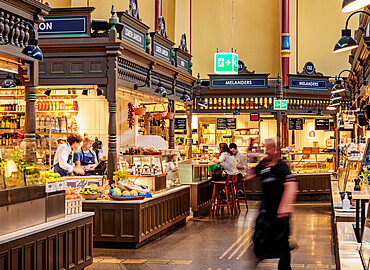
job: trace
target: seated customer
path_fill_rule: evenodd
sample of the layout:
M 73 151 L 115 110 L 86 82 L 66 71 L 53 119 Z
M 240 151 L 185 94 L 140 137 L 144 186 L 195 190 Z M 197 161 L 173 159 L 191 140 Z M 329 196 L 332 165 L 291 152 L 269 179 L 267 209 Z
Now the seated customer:
M 225 143 L 220 143 L 219 146 L 219 150 L 220 156 L 218 160 L 213 161 L 213 164 L 221 164 L 222 166 L 222 170 L 226 173 L 226 177 L 228 175 L 233 175 L 238 174 L 238 171 L 236 167 L 236 162 L 232 152 L 230 150 L 227 144 Z M 223 177 L 219 176 L 218 175 L 217 179 L 213 176 L 211 180 L 219 180 Z
M 83 140 L 83 144 L 81 148 L 81 150 L 77 150 L 74 155 L 74 161 L 77 166 L 81 165 L 84 169 L 85 173 L 85 175 L 91 175 L 96 166 L 98 165 L 98 161 L 95 152 L 91 150 L 92 145 L 94 141 L 94 139 L 86 134 Z
M 236 167 L 238 170 L 239 175 L 238 176 L 238 180 L 246 178 L 248 165 L 247 161 L 246 156 L 239 151 L 238 150 L 237 145 L 234 143 L 230 143 L 229 147 L 234 156 L 234 157 L 236 161 Z

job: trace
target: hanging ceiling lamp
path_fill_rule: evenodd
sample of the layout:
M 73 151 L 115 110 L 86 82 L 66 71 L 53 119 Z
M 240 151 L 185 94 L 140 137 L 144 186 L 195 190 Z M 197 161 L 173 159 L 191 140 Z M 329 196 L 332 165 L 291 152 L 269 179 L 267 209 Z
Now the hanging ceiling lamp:
M 350 12 L 363 8 L 368 5 L 370 5 L 370 0 L 343 0 L 342 5 L 342 12 Z
M 333 94 L 342 93 L 340 92 L 345 92 L 345 90 L 346 90 L 344 85 L 343 85 L 339 79 L 338 79 L 333 87 L 333 88 L 331 92 Z
M 335 93 L 331 95 L 330 99 L 331 101 L 338 100 L 342 99 L 342 96 L 340 94 L 336 93 Z
M 16 84 L 12 78 L 10 74 L 8 74 L 2 84 L 2 88 L 12 88 L 16 86 Z

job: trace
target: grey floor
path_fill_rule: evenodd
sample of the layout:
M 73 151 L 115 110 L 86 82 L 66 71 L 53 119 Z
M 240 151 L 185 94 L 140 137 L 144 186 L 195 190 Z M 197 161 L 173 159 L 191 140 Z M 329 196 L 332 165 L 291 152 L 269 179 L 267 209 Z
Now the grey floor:
M 252 241 L 254 223 L 258 210 L 255 202 L 249 202 L 251 209 L 247 213 L 244 207 L 239 217 L 229 219 L 225 211 L 223 216 L 212 218 L 207 217 L 189 218 L 186 225 L 138 249 L 94 249 L 94 264 L 86 270 L 105 269 L 113 270 L 118 269 L 140 270 L 145 269 L 214 270 L 225 270 L 254 269 L 255 260 Z M 292 221 L 292 237 L 300 247 L 292 253 L 292 269 L 335 269 L 332 240 L 330 203 L 298 203 Z M 260 262 L 257 269 L 277 269 L 277 260 L 267 260 Z

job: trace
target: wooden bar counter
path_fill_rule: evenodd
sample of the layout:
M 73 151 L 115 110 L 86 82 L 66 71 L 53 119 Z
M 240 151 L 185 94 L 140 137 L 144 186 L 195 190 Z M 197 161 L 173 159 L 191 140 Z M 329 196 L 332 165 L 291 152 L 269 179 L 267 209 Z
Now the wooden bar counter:
M 153 195 L 153 197 L 142 200 L 114 201 L 116 200 L 85 200 L 83 203 L 83 211 L 91 212 L 95 212 L 94 221 L 94 243 L 98 244 L 103 243 L 107 245 L 114 243 L 126 244 L 131 247 L 138 247 L 142 245 L 153 237 L 178 224 L 186 222 L 186 218 L 189 214 L 190 202 L 190 190 L 189 186 L 179 186 Z

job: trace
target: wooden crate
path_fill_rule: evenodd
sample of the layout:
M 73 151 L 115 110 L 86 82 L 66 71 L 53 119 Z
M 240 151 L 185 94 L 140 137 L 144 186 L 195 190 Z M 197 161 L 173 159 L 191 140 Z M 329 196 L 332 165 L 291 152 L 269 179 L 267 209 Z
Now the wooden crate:
M 65 215 L 78 213 L 82 212 L 82 199 L 74 199 L 72 200 L 66 200 L 65 203 Z

